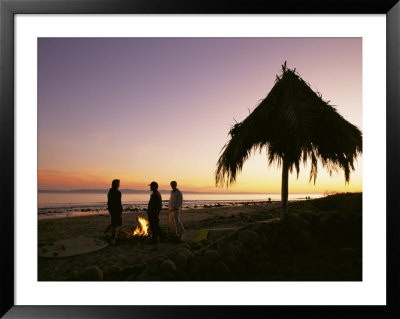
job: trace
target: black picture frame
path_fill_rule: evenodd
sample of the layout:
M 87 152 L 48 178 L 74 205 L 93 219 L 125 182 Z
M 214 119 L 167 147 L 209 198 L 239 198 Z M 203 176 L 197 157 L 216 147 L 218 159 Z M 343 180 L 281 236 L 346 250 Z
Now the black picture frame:
M 400 132 L 399 88 L 400 6 L 397 0 L 334 0 L 318 1 L 306 0 L 226 2 L 220 1 L 138 0 L 129 1 L 115 0 L 54 0 L 48 1 L 30 0 L 0 0 L 1 49 L 0 54 L 1 71 L 0 80 L 0 143 L 1 219 L 2 229 L 0 233 L 1 239 L 0 314 L 6 318 L 129 318 L 183 317 L 194 318 L 214 317 L 218 318 L 233 317 L 244 317 L 257 312 L 267 317 L 310 318 L 320 316 L 327 318 L 353 318 L 360 315 L 366 318 L 400 318 L 398 287 L 400 283 L 399 276 L 399 264 L 396 244 L 400 243 L 399 236 L 399 210 L 397 196 L 400 157 L 398 139 Z M 386 172 L 382 171 L 387 177 L 386 215 L 387 219 L 387 306 L 381 306 L 151 306 L 23 306 L 14 304 L 14 164 L 14 15 L 19 14 L 47 14 L 147 14 L 302 14 L 385 14 L 387 23 L 387 92 L 386 121 L 387 127 L 386 148 Z M 385 212 L 376 212 L 377 215 Z

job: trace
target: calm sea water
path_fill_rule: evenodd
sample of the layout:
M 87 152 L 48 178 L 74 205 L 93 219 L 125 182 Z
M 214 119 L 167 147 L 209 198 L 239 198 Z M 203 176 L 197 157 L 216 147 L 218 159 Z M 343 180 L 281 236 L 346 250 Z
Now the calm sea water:
M 69 217 L 86 215 L 107 214 L 106 206 L 107 198 L 107 193 L 102 194 L 98 193 L 38 193 L 38 215 L 39 219 L 62 217 Z M 281 194 L 192 194 L 183 192 L 184 199 L 183 204 L 183 208 L 200 208 L 206 206 L 222 206 L 237 205 L 246 202 L 257 202 L 268 201 L 269 197 L 273 201 L 281 201 Z M 122 202 L 125 211 L 145 211 L 150 197 L 150 192 L 147 194 L 126 194 L 122 193 Z M 289 194 L 289 200 L 304 200 L 308 197 L 313 198 L 318 198 L 323 196 L 323 194 Z M 169 193 L 162 193 L 163 203 L 163 209 L 168 206 Z

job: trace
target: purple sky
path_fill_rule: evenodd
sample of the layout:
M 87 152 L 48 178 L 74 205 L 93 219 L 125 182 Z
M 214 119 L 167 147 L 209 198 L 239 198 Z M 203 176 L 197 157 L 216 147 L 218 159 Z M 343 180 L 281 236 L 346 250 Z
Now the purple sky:
M 362 38 L 95 38 L 39 38 L 38 71 L 39 189 L 108 188 L 112 178 L 121 178 L 121 187 L 146 189 L 149 181 L 156 180 L 167 189 L 170 180 L 175 179 L 188 190 L 214 190 L 214 170 L 220 151 L 226 142 L 229 129 L 236 121 L 242 121 L 268 93 L 284 61 L 297 70 L 313 89 L 321 92 L 324 99 L 331 101 L 345 118 L 362 129 Z M 267 168 L 264 155 L 256 155 L 246 165 L 233 190 L 273 192 L 280 190 L 280 172 L 274 167 Z M 328 187 L 344 188 L 344 178 L 342 173 L 331 179 L 324 175 L 321 167 L 316 186 L 308 184 L 308 168 L 304 172 L 305 179 L 297 181 L 293 178 L 293 191 L 322 192 Z M 347 190 L 361 190 L 361 160 Z

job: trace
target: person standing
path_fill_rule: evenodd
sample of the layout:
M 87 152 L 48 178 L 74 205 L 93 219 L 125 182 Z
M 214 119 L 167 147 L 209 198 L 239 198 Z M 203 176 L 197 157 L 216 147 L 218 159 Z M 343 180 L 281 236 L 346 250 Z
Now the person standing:
M 104 238 L 106 234 L 110 229 L 112 230 L 111 239 L 111 244 L 116 244 L 116 228 L 122 225 L 122 217 L 121 217 L 123 209 L 122 204 L 122 197 L 121 193 L 118 189 L 120 185 L 120 179 L 114 179 L 108 193 L 107 198 L 108 198 L 107 205 L 108 210 L 111 216 L 111 224 L 104 230 L 103 237 Z
M 158 192 L 158 183 L 153 181 L 149 185 L 152 192 L 148 206 L 147 212 L 148 216 L 150 230 L 152 234 L 151 243 L 155 244 L 158 242 L 158 238 L 162 241 L 164 241 L 163 235 L 161 229 L 159 225 L 159 212 L 161 211 L 162 203 L 162 198 L 160 192 Z
M 180 214 L 182 210 L 183 197 L 181 191 L 177 187 L 177 181 L 170 181 L 170 185 L 172 189 L 170 197 L 168 209 L 169 209 L 169 221 L 170 231 L 176 234 L 180 240 L 184 234 L 185 230 L 182 223 L 180 219 Z

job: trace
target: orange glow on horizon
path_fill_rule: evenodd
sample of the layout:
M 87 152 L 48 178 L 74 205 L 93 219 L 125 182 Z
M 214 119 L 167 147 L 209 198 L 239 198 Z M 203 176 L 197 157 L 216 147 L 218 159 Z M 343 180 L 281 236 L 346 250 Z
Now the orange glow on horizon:
M 40 169 L 38 172 L 38 184 L 40 190 L 63 190 L 86 189 L 109 189 L 112 179 L 117 178 L 121 180 L 121 189 L 147 190 L 150 179 L 145 181 L 135 181 L 132 176 L 126 175 L 105 176 L 100 174 L 71 172 L 51 171 Z M 190 178 L 186 178 L 177 179 L 179 187 L 182 191 L 228 193 L 236 193 L 240 192 L 251 193 L 280 193 L 281 189 L 281 182 L 279 174 L 266 173 L 266 178 L 261 177 L 255 180 L 254 176 L 239 175 L 236 183 L 228 187 L 218 188 L 212 184 L 212 179 L 204 179 L 195 184 L 196 179 Z M 340 175 L 331 177 L 321 172 L 318 177 L 315 186 L 313 182 L 309 183 L 307 176 L 301 176 L 297 180 L 295 174 L 290 174 L 289 187 L 289 193 L 314 193 L 337 192 L 362 192 L 362 184 L 361 177 L 357 174 L 351 175 L 351 179 L 349 184 L 345 184 L 343 176 Z M 161 180 L 154 179 L 159 183 L 159 190 L 170 190 L 170 180 L 165 178 Z

